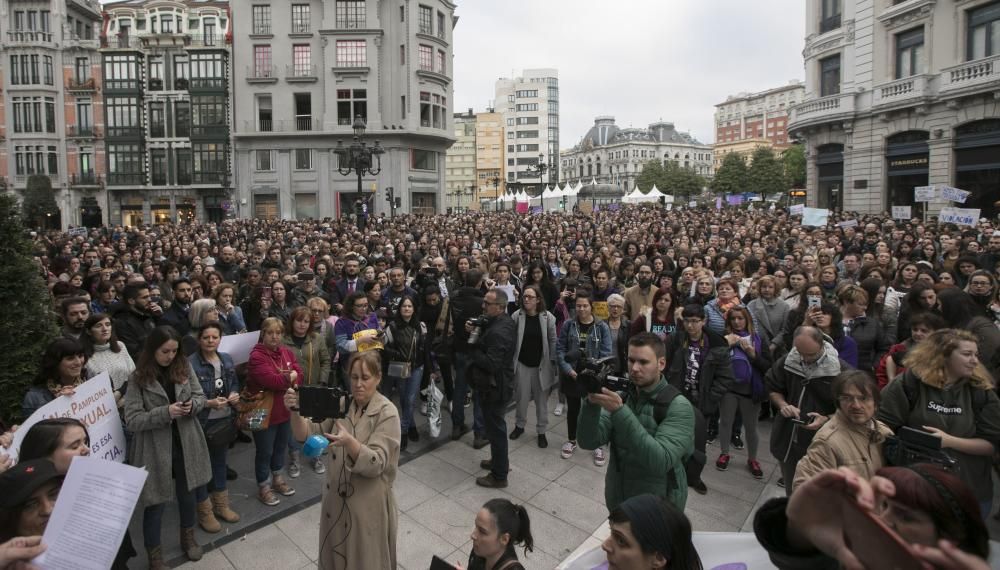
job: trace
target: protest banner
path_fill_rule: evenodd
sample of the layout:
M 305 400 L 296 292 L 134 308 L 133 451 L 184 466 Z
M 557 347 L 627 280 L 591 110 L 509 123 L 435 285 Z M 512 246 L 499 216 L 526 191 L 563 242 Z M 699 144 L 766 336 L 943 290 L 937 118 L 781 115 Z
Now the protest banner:
M 892 219 L 909 219 L 913 216 L 911 214 L 912 210 L 912 206 L 892 206 Z
M 795 204 L 790 207 L 789 210 L 790 215 L 803 215 L 805 206 L 802 204 Z
M 933 186 L 922 186 L 914 188 L 914 202 L 929 202 L 934 200 L 936 196 L 936 188 Z
M 967 209 L 950 207 L 946 207 L 941 209 L 939 216 L 939 223 L 953 223 L 958 225 L 973 226 L 977 224 L 980 217 L 981 209 Z
M 971 193 L 967 191 L 962 190 L 948 186 L 939 186 L 942 199 L 950 201 L 964 204 Z
M 829 211 L 830 210 L 817 208 L 803 208 L 803 215 L 802 226 L 824 226 L 828 223 Z
M 859 224 L 855 218 L 851 220 L 842 221 L 837 223 L 837 226 L 842 228 L 857 227 Z
M 690 201 L 689 200 L 688 207 L 691 208 L 696 208 L 698 204 L 697 205 L 697 201 L 692 201 L 694 200 Z
M 356 344 L 358 352 L 363 352 L 371 350 L 382 350 L 384 347 L 381 337 L 378 336 L 380 331 L 369 329 L 355 332 L 352 337 Z
M 715 209 L 717 210 L 721 210 L 722 208 L 722 199 L 718 197 L 715 200 Z
M 16 458 L 25 435 L 31 426 L 45 419 L 71 417 L 81 421 L 87 428 L 91 442 L 90 446 L 91 456 L 103 459 L 124 462 L 126 451 L 126 441 L 109 374 L 104 372 L 76 387 L 73 396 L 61 396 L 40 408 L 27 419 L 15 433 L 11 447 L 7 452 Z
M 246 363 L 254 345 L 258 343 L 260 337 L 259 332 L 249 332 L 240 334 L 223 336 L 218 347 L 218 352 L 227 353 L 232 357 L 235 365 Z

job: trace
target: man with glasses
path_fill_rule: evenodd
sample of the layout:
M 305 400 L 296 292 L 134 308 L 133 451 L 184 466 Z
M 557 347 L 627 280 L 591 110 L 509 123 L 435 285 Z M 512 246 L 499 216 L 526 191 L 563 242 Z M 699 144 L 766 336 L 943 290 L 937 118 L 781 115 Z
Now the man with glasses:
M 507 405 L 512 400 L 514 389 L 514 365 L 515 347 L 512 341 L 516 332 L 516 326 L 506 311 L 508 300 L 506 293 L 501 289 L 492 289 L 485 294 L 482 305 L 486 323 L 480 327 L 478 340 L 472 344 L 468 356 L 469 361 L 466 376 L 475 389 L 480 402 L 486 437 L 489 441 L 491 458 L 480 463 L 481 468 L 490 472 L 476 479 L 476 485 L 489 488 L 504 488 L 508 486 L 507 477 L 509 470 L 508 443 L 504 416 Z M 464 327 L 471 335 L 475 328 L 470 322 L 466 321 Z
M 644 308 L 653 306 L 653 297 L 657 291 L 652 285 L 654 278 L 653 269 L 651 265 L 647 263 L 642 263 L 638 268 L 636 276 L 637 284 L 627 289 L 623 295 L 625 299 L 625 312 L 629 319 L 633 321 L 637 319 L 641 314 Z
M 793 333 L 793 349 L 787 355 L 776 362 L 764 377 L 770 401 L 779 411 L 773 426 L 770 446 L 772 455 L 781 463 L 782 477 L 778 484 L 786 487 L 786 495 L 791 496 L 796 466 L 805 454 L 816 433 L 837 409 L 832 389 L 833 380 L 843 371 L 851 369 L 847 363 L 839 359 L 838 353 L 829 340 L 819 329 L 809 326 L 800 326 Z
M 995 297 L 995 281 L 988 271 L 982 270 L 975 270 L 969 277 L 968 285 L 966 290 L 972 298 L 984 317 L 993 320 L 994 318 L 991 307 Z

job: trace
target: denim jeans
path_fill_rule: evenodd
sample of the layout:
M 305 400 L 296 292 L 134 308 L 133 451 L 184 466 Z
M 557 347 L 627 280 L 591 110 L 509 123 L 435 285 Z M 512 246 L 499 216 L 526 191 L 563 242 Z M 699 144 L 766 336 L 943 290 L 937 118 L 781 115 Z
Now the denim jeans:
M 172 473 L 175 485 L 176 499 L 179 511 L 181 528 L 192 528 L 195 524 L 195 492 L 188 489 L 183 459 L 174 459 L 172 469 Z M 162 503 L 146 507 L 143 512 L 143 519 L 142 523 L 144 545 L 148 550 L 161 544 L 161 537 L 162 517 L 167 503 Z
M 485 436 L 489 440 L 490 446 L 493 477 L 498 480 L 507 480 L 509 463 L 508 450 L 508 437 L 506 431 L 505 415 L 506 406 L 502 401 L 484 404 L 482 409 L 485 426 Z
M 225 491 L 227 488 L 227 463 L 228 445 L 215 449 L 208 447 L 212 474 L 212 478 L 207 484 L 196 489 L 196 500 L 200 503 L 208 498 L 208 493 Z M 208 420 L 205 425 L 206 429 L 214 423 L 221 422 L 230 422 L 233 418 L 219 418 L 221 419 Z
M 399 392 L 401 433 L 405 436 L 409 428 L 416 425 L 413 419 L 414 405 L 419 392 L 423 373 L 423 366 L 412 369 L 410 378 L 402 378 L 386 377 L 382 384 L 384 388 L 383 393 L 387 399 L 391 399 L 394 392 Z
M 466 395 L 469 391 L 466 372 L 469 362 L 469 357 L 467 353 L 455 352 L 454 362 L 455 368 L 455 386 L 451 412 L 453 427 L 465 426 L 464 403 Z M 483 434 L 485 429 L 483 413 L 479 399 L 478 394 L 473 393 L 473 431 L 477 434 Z
M 253 432 L 253 437 L 256 449 L 254 464 L 256 480 L 259 486 L 270 482 L 271 473 L 278 472 L 284 467 L 284 462 L 291 431 L 289 421 L 276 425 L 270 425 L 267 430 Z

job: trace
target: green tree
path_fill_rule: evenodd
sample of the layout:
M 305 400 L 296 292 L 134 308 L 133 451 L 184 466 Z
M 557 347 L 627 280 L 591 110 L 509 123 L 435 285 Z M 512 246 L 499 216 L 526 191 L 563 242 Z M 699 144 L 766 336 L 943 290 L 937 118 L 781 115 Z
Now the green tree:
M 801 144 L 796 144 L 786 149 L 782 154 L 782 159 L 786 184 L 786 188 L 801 188 L 805 187 L 806 181 L 806 160 L 804 146 Z
M 25 234 L 25 226 L 15 198 L 9 195 L 0 195 L 0 259 L 4 260 L 0 265 L 0 301 L 4 314 L 5 334 L 0 335 L 0 354 L 4 355 L 5 366 L 0 366 L 0 415 L 7 421 L 20 415 L 21 403 L 29 385 L 36 376 L 45 347 L 56 336 L 56 327 L 51 317 L 48 293 L 34 258 L 33 244 Z
M 775 194 L 781 193 L 787 188 L 785 179 L 784 166 L 778 159 L 770 147 L 760 146 L 752 153 L 752 161 L 748 173 L 748 190 L 759 194 L 763 197 Z
M 48 218 L 58 215 L 59 209 L 55 199 L 55 193 L 52 187 L 51 180 L 48 176 L 35 174 L 28 177 L 22 208 L 24 219 L 33 227 L 40 227 L 48 229 Z
M 664 169 L 664 181 L 662 185 L 658 185 L 658 188 L 665 193 L 671 194 L 678 198 L 686 198 L 700 193 L 705 185 L 705 179 L 696 173 L 689 167 L 682 167 L 673 162 L 669 162 Z
M 716 193 L 733 194 L 740 193 L 747 190 L 748 182 L 748 170 L 743 157 L 737 153 L 728 153 L 724 158 L 712 181 L 711 189 Z
M 665 182 L 665 174 L 664 169 L 659 160 L 651 160 L 644 164 L 642 170 L 636 180 L 636 184 L 642 192 L 647 192 L 655 185 L 662 190 Z M 626 193 L 631 192 L 632 188 L 625 188 Z

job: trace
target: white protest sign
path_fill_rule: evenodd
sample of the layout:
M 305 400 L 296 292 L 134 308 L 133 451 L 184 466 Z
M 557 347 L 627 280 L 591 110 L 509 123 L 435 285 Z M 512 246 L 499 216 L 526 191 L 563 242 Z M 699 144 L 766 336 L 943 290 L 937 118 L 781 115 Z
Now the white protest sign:
M 143 469 L 97 458 L 74 456 L 43 536 L 43 543 L 47 545 L 47 550 L 32 561 L 43 570 L 103 570 L 112 566 L 147 478 L 147 472 Z
M 946 207 L 941 209 L 939 216 L 939 223 L 953 223 L 958 225 L 975 226 L 980 218 L 980 209 L 966 209 L 960 208 Z
M 249 332 L 240 334 L 223 336 L 218 347 L 218 352 L 228 353 L 233 358 L 234 366 L 248 362 L 250 353 L 259 340 L 259 332 Z
M 125 462 L 126 442 L 109 375 L 102 373 L 76 387 L 73 396 L 61 396 L 40 408 L 27 419 L 15 433 L 10 451 L 16 457 L 24 437 L 32 425 L 44 419 L 70 417 L 80 420 L 87 428 L 91 443 L 91 455 L 96 458 Z
M 857 227 L 859 224 L 856 219 L 851 219 L 853 220 L 848 220 L 837 223 L 837 226 L 843 228 L 853 227 Z
M 936 188 L 933 186 L 922 186 L 914 188 L 914 202 L 929 202 L 934 200 L 936 196 Z
M 944 200 L 965 204 L 967 197 L 972 193 L 970 192 L 947 186 L 940 186 L 941 196 Z
M 697 206 L 697 201 L 689 201 L 688 206 L 690 208 L 696 208 Z
M 817 208 L 804 208 L 803 213 L 802 226 L 824 226 L 828 223 L 829 211 L 830 210 Z
M 790 215 L 803 215 L 805 207 L 803 204 L 797 204 L 791 206 L 789 210 Z
M 909 219 L 913 216 L 911 214 L 912 210 L 912 206 L 892 206 L 892 219 Z

